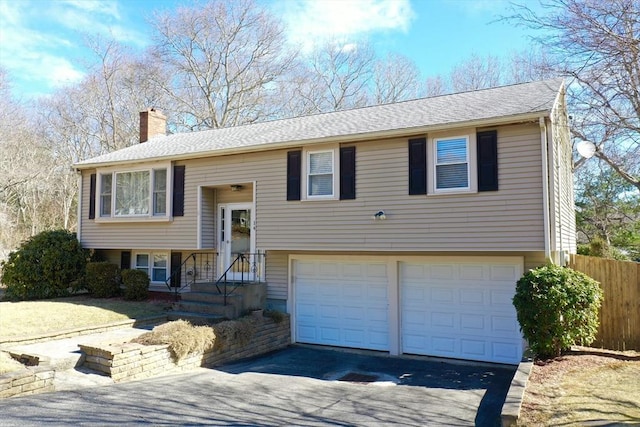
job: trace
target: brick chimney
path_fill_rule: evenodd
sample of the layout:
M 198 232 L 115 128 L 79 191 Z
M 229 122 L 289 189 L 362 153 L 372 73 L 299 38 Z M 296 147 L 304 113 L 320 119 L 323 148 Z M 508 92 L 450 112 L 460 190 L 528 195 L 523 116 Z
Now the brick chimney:
M 158 135 L 166 135 L 166 117 L 159 111 L 152 108 L 140 112 L 140 143 L 146 142 L 151 138 Z

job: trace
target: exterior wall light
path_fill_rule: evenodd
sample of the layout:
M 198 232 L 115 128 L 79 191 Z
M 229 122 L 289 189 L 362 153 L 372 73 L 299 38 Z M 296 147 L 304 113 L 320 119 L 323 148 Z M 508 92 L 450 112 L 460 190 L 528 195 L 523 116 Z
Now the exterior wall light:
M 379 211 L 373 215 L 373 219 L 376 220 L 385 220 L 386 218 L 385 212 L 383 211 Z
M 235 184 L 230 186 L 232 191 L 240 191 L 243 187 L 244 186 L 240 185 Z

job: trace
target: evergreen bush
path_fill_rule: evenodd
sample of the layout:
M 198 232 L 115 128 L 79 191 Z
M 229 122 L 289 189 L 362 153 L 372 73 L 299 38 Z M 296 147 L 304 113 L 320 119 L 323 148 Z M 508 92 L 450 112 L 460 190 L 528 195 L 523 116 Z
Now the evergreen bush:
M 120 295 L 120 268 L 115 264 L 107 262 L 88 262 L 86 268 L 85 285 L 90 294 L 94 297 L 99 298 L 108 298 Z
M 148 275 L 143 271 L 132 269 L 126 269 L 121 272 L 122 279 L 124 287 L 124 298 L 127 300 L 131 300 L 140 301 L 148 299 L 149 295 L 149 290 L 150 280 Z
M 77 239 L 75 234 L 65 230 L 53 230 L 40 233 L 28 239 L 17 250 L 10 253 L 8 259 L 0 264 L 1 271 L 0 280 L 6 287 L 6 298 L 10 300 L 22 300 L 43 299 L 67 296 L 82 288 L 82 278 L 85 272 L 87 256 L 87 251 L 83 249 Z
M 544 359 L 558 356 L 573 344 L 588 345 L 594 341 L 598 326 L 598 312 L 602 299 L 602 292 L 597 281 L 582 273 L 565 267 L 550 264 L 529 271 L 517 282 L 515 295 L 513 301 L 524 337 L 528 340 L 530 348 L 537 357 Z

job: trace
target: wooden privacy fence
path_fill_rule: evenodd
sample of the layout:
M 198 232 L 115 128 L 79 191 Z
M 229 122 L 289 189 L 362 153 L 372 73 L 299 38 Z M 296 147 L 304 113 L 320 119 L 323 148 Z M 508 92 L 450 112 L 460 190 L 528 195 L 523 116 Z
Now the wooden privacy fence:
M 618 351 L 631 350 L 640 350 L 640 263 L 625 261 L 620 261 L 580 255 L 570 255 L 569 267 L 586 274 L 599 282 L 604 294 L 604 298 L 600 312 L 600 325 L 594 346 Z

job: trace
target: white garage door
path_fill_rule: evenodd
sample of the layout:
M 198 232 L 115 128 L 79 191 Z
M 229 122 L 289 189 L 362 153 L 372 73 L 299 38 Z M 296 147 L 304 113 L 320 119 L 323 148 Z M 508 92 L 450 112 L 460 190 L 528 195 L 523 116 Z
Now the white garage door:
M 517 259 L 512 261 L 470 262 L 457 260 L 450 262 L 435 261 L 420 263 L 401 263 L 399 269 L 401 311 L 401 340 L 403 353 L 446 357 L 516 364 L 522 359 L 522 340 L 512 299 L 515 292 L 515 283 L 522 274 L 522 262 Z
M 292 262 L 295 300 L 295 332 L 296 342 L 379 350 L 389 350 L 389 341 L 387 265 L 382 263 L 357 261 L 353 262 L 333 260 L 301 260 L 297 259 Z

